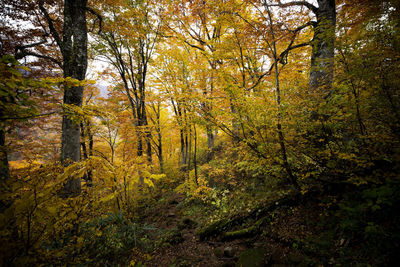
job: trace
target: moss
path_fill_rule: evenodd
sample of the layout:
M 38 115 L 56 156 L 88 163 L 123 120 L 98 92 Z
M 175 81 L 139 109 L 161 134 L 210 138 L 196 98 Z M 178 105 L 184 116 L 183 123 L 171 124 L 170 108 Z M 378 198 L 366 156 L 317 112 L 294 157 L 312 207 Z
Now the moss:
M 250 227 L 235 231 L 227 232 L 224 234 L 223 239 L 230 240 L 228 239 L 233 239 L 247 237 L 254 235 L 258 233 L 262 224 L 263 224 L 270 221 L 270 220 L 269 216 L 265 216 L 257 221 L 251 226 Z
M 213 223 L 200 229 L 197 233 L 201 241 L 206 239 L 207 237 L 214 236 L 221 234 L 224 229 L 229 226 L 230 220 L 228 219 L 222 219 L 224 220 L 220 220 Z
M 262 248 L 251 248 L 253 249 L 248 249 L 242 252 L 239 256 L 238 262 L 237 262 L 236 266 L 239 267 L 259 267 L 264 266 L 268 263 L 266 251 Z

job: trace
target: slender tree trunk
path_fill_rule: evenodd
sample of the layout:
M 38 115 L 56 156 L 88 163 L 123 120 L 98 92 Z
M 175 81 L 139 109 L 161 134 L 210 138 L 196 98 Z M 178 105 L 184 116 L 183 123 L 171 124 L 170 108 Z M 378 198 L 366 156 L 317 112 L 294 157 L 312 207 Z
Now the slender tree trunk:
M 186 152 L 185 143 L 184 135 L 184 131 L 181 127 L 180 131 L 180 135 L 181 151 L 181 163 L 182 167 L 186 165 L 186 157 L 185 150 Z
M 2 194 L 8 191 L 7 181 L 10 177 L 10 168 L 8 164 L 7 152 L 6 139 L 5 131 L 3 123 L 0 123 L 0 194 Z M 4 201 L 0 200 L 0 214 L 2 214 L 10 205 L 11 204 L 6 201 Z M 0 114 L 1 118 L 2 116 L 4 114 Z M 0 113 L 2 113 L 1 110 Z
M 191 167 L 191 163 L 192 141 L 192 130 L 190 124 L 189 127 L 188 139 L 187 150 L 187 154 L 188 154 L 187 159 L 188 167 L 187 165 L 187 170 L 189 171 Z
M 163 159 L 162 139 L 161 126 L 160 115 L 161 117 L 160 110 L 160 103 L 158 103 L 156 113 L 156 124 L 157 122 L 156 128 L 158 140 L 158 145 L 157 147 L 158 151 L 158 155 L 160 172 L 162 173 L 164 172 Z
M 275 76 L 276 90 L 276 99 L 278 108 L 277 121 L 277 128 L 280 147 L 282 160 L 283 161 L 283 165 L 289 177 L 290 181 L 297 190 L 301 189 L 300 188 L 297 181 L 296 177 L 294 176 L 288 161 L 286 148 L 285 143 L 284 135 L 282 129 L 282 125 L 281 121 L 282 119 L 281 102 L 280 83 L 279 79 L 278 58 L 276 46 L 275 33 L 274 34 L 273 23 L 272 18 L 270 10 L 268 6 L 266 6 L 268 14 L 269 20 L 270 31 L 272 39 L 272 49 L 274 65 Z
M 231 98 L 230 100 L 230 106 L 231 112 L 233 115 L 234 116 L 232 120 L 232 132 L 234 135 L 235 136 L 239 136 L 239 125 L 237 117 L 237 111 L 235 106 Z
M 137 156 L 140 157 L 143 155 L 143 144 L 142 135 L 139 128 L 136 129 L 137 141 Z
M 5 132 L 3 124 L 1 122 L 0 127 L 0 194 L 6 193 L 7 189 L 7 185 L 6 181 L 10 178 L 9 164 L 7 156 L 7 151 L 5 136 Z M 0 214 L 4 212 L 9 206 L 9 203 L 1 201 L 0 199 Z M 1 114 L 0 114 L 1 117 L 3 115 Z M 1 110 L 0 113 L 2 113 Z
M 94 142 L 93 135 L 90 128 L 91 126 L 89 121 L 88 121 L 86 126 L 87 128 L 87 136 L 89 140 L 89 142 L 88 153 L 89 157 L 93 156 L 93 150 Z M 89 170 L 87 174 L 87 184 L 88 186 L 92 186 L 93 179 L 92 170 Z
M 196 126 L 195 124 L 193 125 L 194 129 L 194 152 L 193 159 L 195 175 L 195 181 L 198 186 L 198 178 L 197 161 L 197 133 Z
M 150 131 L 147 131 L 146 136 L 147 153 L 145 154 L 147 154 L 148 162 L 151 163 L 152 163 L 152 153 L 151 140 L 152 136 Z
M 84 127 L 85 127 L 83 123 L 80 123 L 81 131 L 81 137 L 80 142 L 81 140 L 81 145 L 83 157 L 84 159 L 88 159 L 88 154 L 86 144 L 86 136 Z
M 2 124 L 1 126 L 0 124 L 0 182 L 4 182 L 6 180 L 10 177 L 9 165 L 7 155 L 7 148 L 5 144 L 5 131 Z
M 159 163 L 160 173 L 164 173 L 163 155 L 162 150 L 162 143 L 160 142 L 159 146 L 158 147 L 158 155 Z M 159 134 L 159 140 L 161 141 L 161 134 Z
M 63 65 L 64 77 L 71 77 L 80 80 L 85 80 L 87 65 L 87 37 L 86 14 L 86 8 L 87 0 L 64 0 L 64 19 L 62 49 L 63 59 Z M 78 123 L 74 121 L 68 116 L 64 114 L 62 124 L 62 135 L 61 158 L 62 163 L 66 166 L 73 162 L 80 161 L 80 128 Z M 66 85 L 64 93 L 63 103 L 69 105 L 81 106 L 83 98 L 83 86 L 77 86 L 75 87 Z M 63 194 L 67 196 L 81 193 L 81 182 L 80 178 L 71 177 L 64 186 Z
M 213 130 L 211 126 L 212 125 L 208 125 L 206 128 L 207 136 L 207 141 L 208 149 L 212 149 L 214 147 L 215 141 Z
M 91 151 L 93 147 L 93 138 L 90 137 L 90 133 L 89 129 L 90 125 L 89 126 L 87 121 L 86 123 L 80 123 L 81 131 L 81 145 L 83 157 L 84 160 L 87 160 L 89 158 L 89 154 L 91 157 Z M 83 178 L 85 180 L 86 180 L 88 186 L 91 186 L 92 177 L 92 173 L 91 170 L 87 171 L 87 172 Z M 86 143 L 86 139 L 89 139 L 89 149 L 86 144 Z M 86 127 L 86 132 L 85 130 Z
M 187 128 L 185 128 L 185 140 L 184 138 L 185 142 L 185 163 L 186 167 L 185 167 L 187 170 L 188 160 L 188 149 L 189 141 Z

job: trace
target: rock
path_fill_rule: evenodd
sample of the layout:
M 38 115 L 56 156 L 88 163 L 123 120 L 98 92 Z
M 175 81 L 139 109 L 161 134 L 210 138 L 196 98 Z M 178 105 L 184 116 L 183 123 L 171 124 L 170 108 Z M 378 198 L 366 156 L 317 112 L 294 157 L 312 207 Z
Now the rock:
M 230 258 L 234 257 L 235 253 L 235 249 L 233 247 L 229 246 L 227 247 L 225 247 L 223 251 L 223 255 Z
M 253 249 L 248 249 L 242 252 L 239 256 L 238 261 L 236 265 L 238 267 L 261 267 L 266 265 L 267 263 L 266 255 L 267 255 L 266 251 L 262 248 L 251 248 Z
M 224 255 L 224 249 L 222 247 L 218 247 L 214 249 L 214 255 L 219 258 L 222 258 Z

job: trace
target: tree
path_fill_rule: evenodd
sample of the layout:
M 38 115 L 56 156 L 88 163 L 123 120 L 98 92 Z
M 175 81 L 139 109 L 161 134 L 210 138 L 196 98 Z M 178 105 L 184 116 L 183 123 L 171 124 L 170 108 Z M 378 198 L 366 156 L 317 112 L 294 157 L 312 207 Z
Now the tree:
M 8 7 L 11 6 L 20 10 L 25 9 L 32 16 L 18 17 L 15 18 L 30 21 L 34 27 L 34 38 L 27 36 L 28 37 L 16 44 L 8 45 L 15 48 L 15 55 L 18 60 L 28 56 L 32 56 L 50 62 L 50 70 L 54 70 L 56 66 L 62 69 L 64 78 L 72 78 L 81 81 L 85 79 L 87 64 L 87 37 L 86 12 L 90 10 L 87 6 L 87 0 L 82 1 L 66 0 L 62 3 L 42 0 L 37 3 L 33 1 L 28 1 L 23 4 L 18 4 L 10 0 Z M 63 116 L 61 146 L 61 160 L 65 166 L 80 160 L 80 129 L 78 121 L 65 113 Z M 83 86 L 80 82 L 74 83 L 65 82 L 64 87 L 64 94 L 63 101 L 65 110 L 75 107 L 79 107 L 82 105 L 83 91 Z M 72 177 L 66 184 L 64 190 L 65 195 L 69 195 L 79 193 L 81 189 L 80 180 Z M 47 43 L 50 37 L 54 42 Z M 31 43 L 26 44 L 22 44 L 23 41 Z M 59 48 L 55 49 L 54 43 Z
M 278 0 L 278 4 L 270 4 L 270 6 L 277 6 L 285 8 L 292 6 L 303 6 L 310 10 L 315 15 L 316 21 L 311 21 L 314 31 L 314 36 L 310 43 L 312 47 L 311 62 L 310 77 L 309 82 L 311 91 L 315 91 L 318 90 L 323 92 L 327 95 L 332 86 L 333 78 L 334 47 L 336 18 L 336 9 L 335 0 L 317 0 L 318 8 L 309 2 L 305 1 L 293 1 L 282 3 Z M 268 2 L 264 0 L 264 5 Z
M 63 73 L 64 77 L 71 77 L 81 81 L 85 79 L 87 64 L 87 37 L 86 14 L 86 7 L 87 1 L 70 0 L 66 0 L 64 4 L 64 16 L 63 37 L 62 41 L 57 41 L 61 49 L 63 57 Z M 80 161 L 80 128 L 78 123 L 64 114 L 62 125 L 62 138 L 61 159 L 63 163 L 67 165 L 72 161 Z M 83 98 L 83 86 L 78 86 L 74 87 L 65 87 L 63 103 L 69 105 L 81 106 Z M 64 189 L 66 194 L 80 193 L 81 189 L 81 184 L 80 179 L 72 179 L 67 182 Z M 56 40 L 60 40 L 55 31 L 51 31 Z M 49 25 L 51 20 L 48 19 Z
M 208 63 L 210 69 L 206 73 L 204 78 L 205 82 L 202 89 L 203 90 L 204 100 L 202 104 L 204 114 L 212 113 L 213 109 L 211 100 L 216 89 L 216 75 L 218 66 L 224 63 L 218 58 L 217 48 L 221 42 L 222 35 L 224 34 L 223 23 L 226 21 L 217 17 L 222 15 L 218 5 L 214 6 L 214 1 L 187 1 L 187 5 L 178 5 L 179 9 L 176 11 L 177 2 L 173 2 L 171 13 L 172 17 L 168 26 L 174 37 L 180 40 L 184 43 L 192 48 L 199 50 L 201 55 L 204 56 Z M 210 151 L 208 158 L 210 161 L 211 151 L 214 146 L 217 133 L 211 121 L 206 122 L 207 144 Z
M 143 156 L 143 138 L 144 136 L 147 148 L 147 158 L 150 163 L 152 161 L 151 134 L 148 124 L 146 105 L 146 83 L 149 65 L 157 42 L 158 41 L 161 22 L 157 17 L 154 7 L 146 1 L 134 1 L 130 2 L 120 2 L 126 9 L 114 8 L 114 3 L 105 4 L 105 8 L 113 15 L 105 19 L 106 28 L 99 38 L 97 48 L 98 52 L 110 63 L 115 67 L 123 83 L 123 90 L 129 101 L 136 130 L 137 136 L 137 156 Z

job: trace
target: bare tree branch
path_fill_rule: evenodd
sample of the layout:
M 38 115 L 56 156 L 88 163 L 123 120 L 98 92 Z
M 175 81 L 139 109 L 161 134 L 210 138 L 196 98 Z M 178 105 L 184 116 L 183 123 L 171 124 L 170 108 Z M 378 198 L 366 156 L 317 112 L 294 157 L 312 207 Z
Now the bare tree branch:
M 44 55 L 39 54 L 35 52 L 25 50 L 25 48 L 21 47 L 19 47 L 16 53 L 15 56 L 16 59 L 20 59 L 25 57 L 26 56 L 33 56 L 39 58 L 47 59 L 56 64 L 61 68 L 62 68 L 62 63 L 56 59 L 52 57 Z
M 53 23 L 53 20 L 44 6 L 43 0 L 39 2 L 39 7 L 43 14 L 48 24 L 50 31 L 51 34 L 57 43 L 57 44 L 63 51 L 63 44 L 62 40 Z
M 13 120 L 21 120 L 37 118 L 51 115 L 58 113 L 59 112 L 48 112 L 50 113 L 45 113 L 34 115 L 25 116 L 21 117 L 0 117 L 0 121 Z
M 99 21 L 99 29 L 98 34 L 101 34 L 102 30 L 102 25 L 103 19 L 101 15 L 96 11 L 90 7 L 86 7 L 86 10 L 92 14 L 96 16 Z
M 304 0 L 302 1 L 294 1 L 285 3 L 281 3 L 280 1 L 276 4 L 267 4 L 265 0 L 264 3 L 264 5 L 273 6 L 285 7 L 296 6 L 304 6 L 311 10 L 312 12 L 316 13 L 318 12 L 318 8 L 312 4 Z

